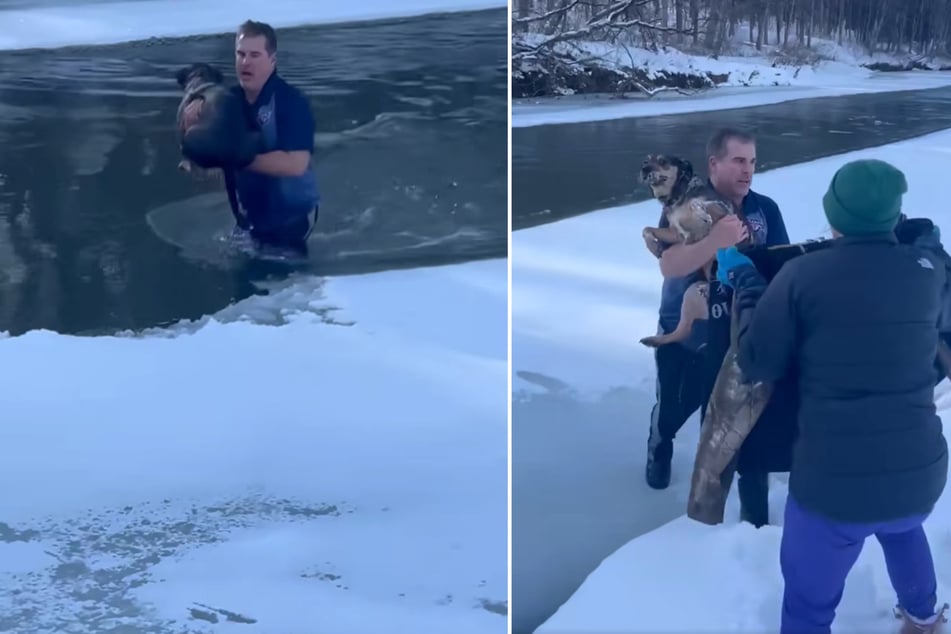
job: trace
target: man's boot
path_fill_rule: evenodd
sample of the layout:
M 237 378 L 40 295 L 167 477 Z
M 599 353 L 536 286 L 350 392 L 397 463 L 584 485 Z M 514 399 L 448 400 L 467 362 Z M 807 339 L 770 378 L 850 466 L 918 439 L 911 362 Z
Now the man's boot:
M 945 611 L 949 609 L 949 605 L 945 603 L 934 617 L 927 622 L 921 622 L 910 615 L 900 606 L 896 606 L 895 611 L 895 616 L 903 622 L 898 634 L 938 634 L 944 631 L 943 624 L 947 622 L 947 618 L 944 615 Z
M 755 527 L 759 528 L 769 523 L 769 508 L 768 504 L 769 482 L 769 474 L 765 472 L 741 473 L 737 483 L 740 505 L 740 519 L 751 524 Z
M 657 490 L 665 489 L 669 486 L 671 477 L 671 463 L 673 450 L 672 441 L 660 440 L 655 437 L 651 437 L 648 442 L 648 448 L 645 475 L 648 486 Z

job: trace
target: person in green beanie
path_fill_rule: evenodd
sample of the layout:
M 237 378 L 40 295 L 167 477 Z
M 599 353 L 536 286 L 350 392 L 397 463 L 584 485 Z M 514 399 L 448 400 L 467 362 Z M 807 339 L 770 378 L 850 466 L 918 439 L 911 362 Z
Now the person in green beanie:
M 835 236 L 846 236 L 893 232 L 898 223 L 902 210 L 902 197 L 907 191 L 907 184 L 904 173 L 889 163 L 875 159 L 865 159 L 847 163 L 834 176 L 822 200 L 824 211 Z
M 748 258 L 734 248 L 718 252 L 718 279 L 734 288 L 738 335 L 738 364 L 750 381 L 774 381 L 793 376 L 799 391 L 798 429 L 785 512 L 780 558 L 784 587 L 780 634 L 829 634 L 848 574 L 861 553 L 865 540 L 874 535 L 881 545 L 898 603 L 897 614 L 902 620 L 902 634 L 936 632 L 947 606 L 937 611 L 936 579 L 930 546 L 922 526 L 947 485 L 948 448 L 934 402 L 939 321 L 947 318 L 943 294 L 948 278 L 948 267 L 935 250 L 899 242 L 896 232 L 908 183 L 902 171 L 885 161 L 871 159 L 849 162 L 835 173 L 821 202 L 834 236 L 830 246 L 788 261 L 768 285 Z

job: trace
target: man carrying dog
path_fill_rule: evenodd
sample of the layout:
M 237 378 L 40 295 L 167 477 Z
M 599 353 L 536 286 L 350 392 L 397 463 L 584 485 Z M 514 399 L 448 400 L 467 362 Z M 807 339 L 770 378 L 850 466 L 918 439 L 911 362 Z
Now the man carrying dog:
M 726 216 L 714 225 L 706 238 L 690 245 L 678 244 L 665 248 L 659 258 L 663 282 L 659 326 L 666 333 L 677 327 L 684 292 L 698 277 L 700 268 L 715 257 L 718 249 L 732 246 L 744 240 L 750 233 L 757 244 L 776 245 L 789 244 L 789 238 L 779 206 L 770 198 L 751 189 L 756 160 L 756 140 L 752 134 L 734 128 L 722 128 L 713 134 L 707 144 L 709 184 L 719 195 L 732 202 L 738 214 Z M 731 290 L 714 280 L 709 283 L 709 320 L 696 322 L 692 335 L 685 343 L 660 346 L 656 351 L 657 381 L 657 400 L 652 410 L 645 480 L 651 488 L 662 489 L 669 485 L 674 438 L 689 417 L 700 407 L 702 417 L 719 369 L 729 345 L 729 325 L 732 296 Z M 768 522 L 768 472 L 788 470 L 789 452 L 795 427 L 791 419 L 789 397 L 795 393 L 789 385 L 776 385 L 773 397 L 742 449 L 737 467 L 742 519 L 760 527 Z
M 748 258 L 732 247 L 718 254 L 718 278 L 737 289 L 738 365 L 751 381 L 795 380 L 799 387 L 798 436 L 791 471 L 780 552 L 781 569 L 785 583 L 780 634 L 829 634 L 848 574 L 861 553 L 865 540 L 874 534 L 881 545 L 903 623 L 901 634 L 936 632 L 945 608 L 936 612 L 936 579 L 931 550 L 922 525 L 946 487 L 949 451 L 934 401 L 934 387 L 939 377 L 934 362 L 939 339 L 939 324 L 947 323 L 947 261 L 936 232 L 905 245 L 895 232 L 907 183 L 903 172 L 880 160 L 857 160 L 844 165 L 834 176 L 821 202 L 835 238 L 829 247 L 788 261 L 768 285 Z
M 311 230 L 310 213 L 314 212 L 314 224 L 317 219 L 319 195 L 313 160 L 315 124 L 309 103 L 301 91 L 287 83 L 276 71 L 277 35 L 270 25 L 249 20 L 241 25 L 236 33 L 235 66 L 239 85 L 233 89 L 243 97 L 250 127 L 261 130 L 264 140 L 264 152 L 258 154 L 249 164 L 236 166 L 235 183 L 237 199 L 247 216 L 251 235 L 260 245 L 289 249 L 303 255 L 307 252 L 306 241 Z M 199 119 L 202 101 L 198 100 L 189 105 L 184 114 L 186 127 Z

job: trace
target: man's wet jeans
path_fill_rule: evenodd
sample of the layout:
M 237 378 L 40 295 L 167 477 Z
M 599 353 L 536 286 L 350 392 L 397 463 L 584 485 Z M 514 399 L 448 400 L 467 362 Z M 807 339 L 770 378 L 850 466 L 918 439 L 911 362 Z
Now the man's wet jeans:
M 655 353 L 657 371 L 656 402 L 652 410 L 645 475 L 646 482 L 652 489 L 665 489 L 670 485 L 673 442 L 675 437 L 690 416 L 703 405 L 704 359 L 701 353 L 689 350 L 675 343 L 658 347 Z M 739 475 L 737 482 L 738 492 L 741 505 L 741 520 L 758 527 L 768 524 L 768 473 L 752 473 L 746 472 Z
M 674 438 L 686 421 L 700 406 L 702 400 L 703 368 L 701 354 L 687 349 L 679 344 L 675 343 L 661 346 L 655 350 L 655 360 L 657 369 L 656 402 L 652 410 L 646 469 L 646 479 L 649 486 L 655 489 L 664 489 L 669 486 L 671 474 L 671 462 Z
M 301 216 L 283 225 L 264 228 L 252 228 L 251 235 L 257 244 L 259 248 L 285 250 L 291 251 L 302 256 L 306 256 L 308 252 L 307 245 L 307 240 L 317 220 L 319 208 L 314 209 L 314 220 L 311 224 L 310 215 Z

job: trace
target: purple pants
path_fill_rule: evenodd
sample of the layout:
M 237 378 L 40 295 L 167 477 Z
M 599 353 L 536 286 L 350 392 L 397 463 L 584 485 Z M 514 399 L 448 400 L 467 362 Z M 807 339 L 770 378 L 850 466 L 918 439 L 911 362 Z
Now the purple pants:
M 830 520 L 802 508 L 790 494 L 787 499 L 781 545 L 780 562 L 785 584 L 781 620 L 781 634 L 829 634 L 836 610 L 843 594 L 846 577 L 860 555 L 865 539 L 875 534 L 882 547 L 889 577 L 900 605 L 915 618 L 927 619 L 934 614 L 936 603 L 936 578 L 931 552 L 922 524 L 928 515 L 923 515 L 872 524 L 850 524 Z

